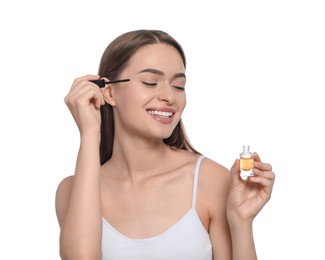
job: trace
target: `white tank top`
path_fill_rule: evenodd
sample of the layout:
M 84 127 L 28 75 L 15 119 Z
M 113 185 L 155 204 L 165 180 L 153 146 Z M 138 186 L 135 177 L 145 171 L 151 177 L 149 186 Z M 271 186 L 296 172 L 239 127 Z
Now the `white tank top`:
M 212 260 L 212 247 L 209 235 L 202 223 L 195 208 L 196 202 L 197 187 L 200 164 L 204 156 L 200 156 L 196 164 L 194 175 L 192 202 L 192 207 L 177 223 L 161 234 L 153 237 L 141 239 L 132 239 L 122 234 L 103 218 L 102 247 L 102 259 L 105 260 L 186 260 Z

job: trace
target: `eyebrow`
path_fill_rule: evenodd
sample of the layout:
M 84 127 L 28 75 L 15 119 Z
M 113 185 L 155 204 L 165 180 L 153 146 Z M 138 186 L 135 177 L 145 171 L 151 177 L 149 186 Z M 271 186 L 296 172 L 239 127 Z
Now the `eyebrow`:
M 144 73 L 152 73 L 160 76 L 164 76 L 165 74 L 164 72 L 156 69 L 151 68 L 147 68 L 147 69 L 142 70 L 137 74 Z M 185 73 L 176 73 L 174 76 L 174 78 L 177 78 L 182 77 L 186 78 L 186 77 Z

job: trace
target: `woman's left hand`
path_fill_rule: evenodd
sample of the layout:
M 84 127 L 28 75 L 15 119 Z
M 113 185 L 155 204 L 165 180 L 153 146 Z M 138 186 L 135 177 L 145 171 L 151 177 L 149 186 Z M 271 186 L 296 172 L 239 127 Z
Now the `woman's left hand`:
M 254 167 L 253 171 L 254 175 L 245 180 L 240 177 L 240 173 L 239 160 L 236 160 L 231 169 L 231 181 L 227 204 L 227 214 L 229 222 L 238 220 L 252 222 L 254 218 L 268 201 L 271 197 L 272 190 L 275 179 L 275 175 L 272 170 L 272 166 L 267 163 L 263 163 L 257 153 L 254 153 Z

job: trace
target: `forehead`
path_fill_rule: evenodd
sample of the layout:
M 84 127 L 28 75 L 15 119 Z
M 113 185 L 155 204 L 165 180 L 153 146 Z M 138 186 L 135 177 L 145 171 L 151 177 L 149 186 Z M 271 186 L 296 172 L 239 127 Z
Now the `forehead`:
M 149 68 L 159 69 L 165 72 L 172 71 L 170 72 L 175 73 L 184 72 L 185 70 L 184 64 L 181 56 L 177 50 L 173 46 L 162 43 L 157 43 L 159 44 L 155 44 L 147 45 L 142 47 L 134 54 L 130 60 L 128 68 L 131 70 L 138 71 Z

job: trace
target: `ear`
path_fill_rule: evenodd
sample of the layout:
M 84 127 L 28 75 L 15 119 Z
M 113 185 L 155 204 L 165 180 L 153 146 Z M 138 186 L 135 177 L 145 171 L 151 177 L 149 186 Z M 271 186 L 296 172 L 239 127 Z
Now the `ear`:
M 105 86 L 107 87 L 101 88 L 101 92 L 102 91 L 104 98 L 105 102 L 111 105 L 111 106 L 115 106 L 116 104 L 115 100 L 114 99 L 114 88 L 109 84 L 107 85 Z M 106 81 L 110 81 L 108 80 L 110 79 L 102 77 L 104 78 L 101 78 L 105 80 Z

